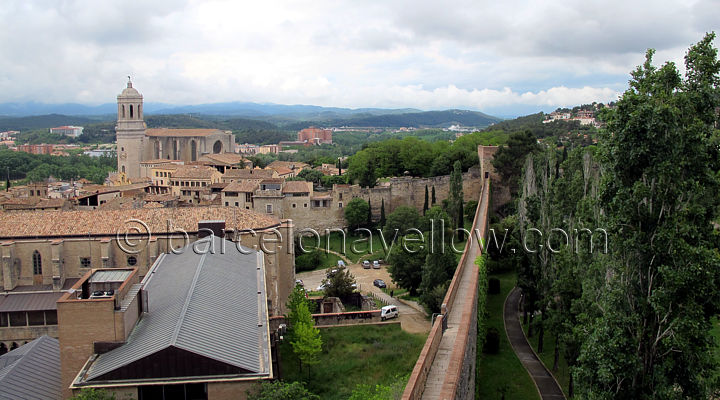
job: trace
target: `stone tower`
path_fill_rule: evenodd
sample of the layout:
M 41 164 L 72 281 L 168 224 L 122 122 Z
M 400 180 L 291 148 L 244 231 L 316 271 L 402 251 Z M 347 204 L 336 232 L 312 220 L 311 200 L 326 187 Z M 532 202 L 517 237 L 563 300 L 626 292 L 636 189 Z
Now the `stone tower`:
M 129 76 L 127 86 L 117 98 L 118 108 L 118 116 L 116 128 L 117 146 L 118 164 L 117 168 L 119 173 L 124 173 L 128 179 L 136 179 L 140 177 L 140 164 L 143 160 L 143 155 L 145 144 L 146 125 L 143 119 L 143 96 L 133 87 Z

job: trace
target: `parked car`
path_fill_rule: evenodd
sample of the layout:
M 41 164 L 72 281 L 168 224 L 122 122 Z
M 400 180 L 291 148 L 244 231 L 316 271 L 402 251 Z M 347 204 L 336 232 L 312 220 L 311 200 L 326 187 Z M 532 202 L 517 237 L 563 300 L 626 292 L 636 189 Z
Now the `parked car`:
M 300 279 L 296 279 L 295 283 L 297 287 L 299 284 L 299 286 L 304 287 L 304 282 Z
M 369 261 L 368 260 L 364 260 L 362 264 L 363 268 L 366 269 L 370 269 L 371 267 L 371 265 Z
M 323 291 L 329 286 L 325 284 L 321 284 L 317 287 L 316 291 Z
M 385 288 L 387 287 L 385 282 L 381 279 L 376 279 L 373 281 L 373 285 L 379 288 Z
M 338 273 L 339 269 L 332 269 L 326 274 L 327 278 L 331 278 L 336 274 Z
M 381 308 L 381 320 L 384 321 L 391 318 L 395 318 L 399 316 L 399 312 L 396 306 L 394 305 L 388 305 Z
M 373 269 L 380 269 L 380 265 L 378 261 L 376 260 L 374 260 L 372 265 Z
M 338 267 L 343 268 L 346 266 L 343 260 L 338 260 L 337 263 Z

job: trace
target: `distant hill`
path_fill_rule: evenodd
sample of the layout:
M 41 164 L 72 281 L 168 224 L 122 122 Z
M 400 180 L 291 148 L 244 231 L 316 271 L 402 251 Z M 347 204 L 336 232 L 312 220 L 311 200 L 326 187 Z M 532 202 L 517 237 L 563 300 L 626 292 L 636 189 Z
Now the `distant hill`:
M 42 129 L 65 125 L 77 125 L 81 126 L 100 121 L 84 117 L 62 115 L 58 114 L 50 114 L 48 115 L 44 115 L 20 117 L 0 117 L 0 131 L 13 130 L 23 130 Z
M 357 117 L 349 119 L 332 121 L 330 125 L 341 126 L 367 126 L 390 127 L 448 127 L 452 125 L 472 126 L 480 128 L 489 126 L 503 120 L 480 112 L 461 110 L 446 110 L 444 111 L 432 111 L 424 112 L 406 113 L 395 115 L 381 115 Z

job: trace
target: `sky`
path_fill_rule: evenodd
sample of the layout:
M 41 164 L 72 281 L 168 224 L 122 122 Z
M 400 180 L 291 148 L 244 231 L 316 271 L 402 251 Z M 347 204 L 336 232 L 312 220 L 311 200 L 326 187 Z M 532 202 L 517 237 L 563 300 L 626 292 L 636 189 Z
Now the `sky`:
M 613 101 L 626 89 L 630 71 L 643 62 L 646 50 L 654 47 L 656 64 L 671 60 L 681 67 L 687 48 L 709 31 L 720 30 L 720 0 L 694 1 L 427 1 L 322 1 L 144 1 L 4 0 L 0 8 L 0 103 L 20 102 L 112 104 L 131 74 L 135 87 L 143 93 L 146 102 L 193 104 L 240 101 L 347 107 L 417 108 L 424 110 L 463 108 L 498 115 L 515 115 L 586 103 Z

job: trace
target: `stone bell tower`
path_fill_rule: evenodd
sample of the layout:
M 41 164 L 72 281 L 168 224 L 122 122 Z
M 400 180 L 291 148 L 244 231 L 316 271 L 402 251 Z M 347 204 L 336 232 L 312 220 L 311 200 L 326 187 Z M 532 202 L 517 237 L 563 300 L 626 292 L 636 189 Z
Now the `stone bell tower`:
M 138 179 L 141 175 L 140 162 L 143 162 L 143 152 L 146 140 L 146 125 L 143 119 L 143 97 L 133 86 L 129 76 L 127 86 L 117 98 L 118 110 L 118 116 L 116 128 L 118 165 L 117 166 L 118 172 L 125 174 L 128 179 Z

